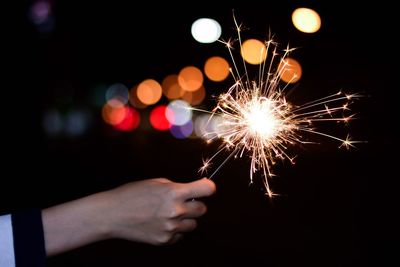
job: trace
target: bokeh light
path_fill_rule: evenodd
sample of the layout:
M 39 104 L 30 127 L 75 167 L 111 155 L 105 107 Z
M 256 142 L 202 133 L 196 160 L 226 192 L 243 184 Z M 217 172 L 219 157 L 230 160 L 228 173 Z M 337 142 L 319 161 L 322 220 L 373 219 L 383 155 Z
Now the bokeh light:
M 200 105 L 203 101 L 205 99 L 206 93 L 204 86 L 201 86 L 199 89 L 193 92 L 191 92 L 185 91 L 182 97 L 181 98 L 193 106 Z
M 187 124 L 181 125 L 173 125 L 170 129 L 171 134 L 176 138 L 179 139 L 183 139 L 188 137 L 192 134 L 193 130 L 193 124 L 191 120 L 186 123 Z
M 321 25 L 321 19 L 319 15 L 316 11 L 313 10 L 308 8 L 297 8 L 292 14 L 292 21 L 294 25 L 299 31 L 307 33 L 314 33 L 318 31 L 320 29 Z
M 256 39 L 249 39 L 245 41 L 244 41 L 241 48 L 241 54 L 245 61 L 249 63 L 250 64 L 256 65 L 261 63 L 265 61 L 267 54 L 266 47 L 264 43 Z
M 210 140 L 217 137 L 218 130 L 217 132 L 218 124 L 222 124 L 221 118 L 217 116 L 212 116 L 208 114 L 204 114 L 197 116 L 195 120 L 194 121 L 194 129 L 195 135 L 205 140 Z
M 292 58 L 287 57 L 282 61 L 281 62 L 279 66 L 279 70 L 280 76 L 283 81 L 287 83 L 296 83 L 301 78 L 302 74 L 302 70 L 301 66 L 299 62 Z
M 62 132 L 63 128 L 63 120 L 61 114 L 56 110 L 49 110 L 44 113 L 43 120 L 43 125 L 44 131 L 47 135 L 54 136 L 58 135 Z
M 178 82 L 181 88 L 182 88 L 187 91 L 194 91 L 198 89 L 202 86 L 204 78 L 202 73 L 201 70 L 196 67 L 192 66 L 187 66 L 180 71 L 178 77 Z
M 134 86 L 130 89 L 129 93 L 130 95 L 129 99 L 129 103 L 134 107 L 139 109 L 143 109 L 147 107 L 147 105 L 140 101 L 137 95 L 137 90 L 138 86 Z
M 150 116 L 150 123 L 153 128 L 160 131 L 165 131 L 169 129 L 170 129 L 171 125 L 166 117 L 166 114 L 167 106 L 163 105 L 161 105 L 156 107 L 151 111 Z
M 230 67 L 228 62 L 224 58 L 216 56 L 209 58 L 206 62 L 204 67 L 204 71 L 206 75 L 210 80 L 218 82 L 225 80 L 228 77 L 229 73 L 229 69 Z
M 211 43 L 217 41 L 218 39 L 221 35 L 221 26 L 216 20 L 208 18 L 201 18 L 199 19 L 198 19 L 193 23 L 191 27 L 191 31 L 193 38 L 197 41 L 201 43 Z
M 161 86 L 162 84 L 162 89 L 165 96 L 169 99 L 176 99 L 181 98 L 185 91 L 181 88 L 181 87 L 178 82 L 178 75 L 174 74 L 173 74 L 166 76 L 163 80 Z
M 73 109 L 62 115 L 57 109 L 53 109 L 44 112 L 43 119 L 43 125 L 44 131 L 47 135 L 52 136 L 56 136 L 62 134 L 69 137 L 78 137 L 86 133 L 90 126 L 92 117 L 90 112 L 88 110 L 78 109 Z
M 137 128 L 140 124 L 140 114 L 134 109 L 130 107 L 125 107 L 125 114 L 126 114 L 122 121 L 121 121 L 117 124 L 114 125 L 115 128 L 121 131 L 131 131 Z
M 38 0 L 33 3 L 30 8 L 29 13 L 29 19 L 36 27 L 36 28 L 39 32 L 46 33 L 51 32 L 54 28 L 55 24 L 55 20 L 53 15 L 52 8 L 50 1 L 46 0 Z
M 65 121 L 65 125 L 64 129 L 66 134 L 71 137 L 77 137 L 82 135 L 86 132 L 89 127 L 91 117 L 88 111 L 82 110 L 71 110 L 67 115 Z
M 127 87 L 123 84 L 119 83 L 116 83 L 112 85 L 107 89 L 105 97 L 108 104 L 113 107 L 121 107 L 128 103 L 129 97 L 129 92 Z
M 174 125 L 183 125 L 187 123 L 192 117 L 192 110 L 190 106 L 186 101 L 182 100 L 174 100 L 168 104 L 166 112 L 166 117 L 169 122 Z
M 157 103 L 160 99 L 162 95 L 162 89 L 160 84 L 155 80 L 151 79 L 148 79 L 143 81 L 138 85 L 137 92 L 137 96 L 139 100 L 143 103 L 147 105 L 151 105 Z
M 125 106 L 121 105 L 122 106 L 113 107 L 107 103 L 103 106 L 102 111 L 102 116 L 104 121 L 109 124 L 114 125 L 118 124 L 119 123 L 124 119 L 126 115 L 126 111 Z
M 34 24 L 39 25 L 45 23 L 51 15 L 51 6 L 49 2 L 45 0 L 40 0 L 33 3 L 30 9 L 30 16 L 31 20 Z

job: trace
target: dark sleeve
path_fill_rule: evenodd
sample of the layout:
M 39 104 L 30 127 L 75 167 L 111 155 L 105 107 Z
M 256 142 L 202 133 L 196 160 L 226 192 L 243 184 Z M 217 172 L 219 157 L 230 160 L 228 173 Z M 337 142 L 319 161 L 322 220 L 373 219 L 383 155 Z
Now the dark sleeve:
M 45 267 L 46 258 L 43 227 L 41 211 L 42 210 L 36 209 L 26 211 L 12 214 L 12 220 L 14 244 L 14 248 L 16 267 Z

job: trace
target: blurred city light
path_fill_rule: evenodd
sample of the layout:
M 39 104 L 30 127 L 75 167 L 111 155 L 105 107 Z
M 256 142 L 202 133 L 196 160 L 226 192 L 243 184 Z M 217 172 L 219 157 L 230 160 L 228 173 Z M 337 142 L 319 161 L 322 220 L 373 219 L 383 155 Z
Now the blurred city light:
M 211 43 L 217 41 L 218 39 L 221 35 L 221 27 L 219 23 L 215 20 L 210 18 L 201 18 L 197 20 L 192 24 L 191 31 L 192 35 L 195 40 L 201 43 Z

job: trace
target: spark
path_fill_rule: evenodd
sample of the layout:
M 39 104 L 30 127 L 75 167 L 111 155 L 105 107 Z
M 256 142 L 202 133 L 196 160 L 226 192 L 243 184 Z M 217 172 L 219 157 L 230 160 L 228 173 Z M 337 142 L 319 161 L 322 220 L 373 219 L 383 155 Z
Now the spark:
M 283 73 L 289 69 L 286 58 L 295 49 L 288 46 L 279 53 L 278 43 L 271 38 L 265 43 L 265 51 L 260 51 L 260 59 L 266 52 L 269 59 L 260 64 L 258 68 L 257 79 L 250 81 L 248 69 L 243 58 L 242 60 L 244 75 L 239 73 L 239 64 L 235 62 L 233 54 L 233 42 L 231 38 L 227 41 L 220 40 L 228 49 L 232 62 L 231 74 L 235 82 L 227 91 L 218 96 L 216 106 L 211 112 L 210 118 L 218 118 L 220 122 L 215 132 L 208 133 L 212 138 L 207 141 L 218 139 L 222 140 L 221 146 L 215 154 L 207 160 L 203 160 L 203 165 L 199 171 L 203 173 L 209 169 L 213 160 L 223 151 L 228 151 L 228 155 L 209 177 L 210 179 L 233 157 L 242 157 L 246 155 L 250 157 L 250 183 L 253 183 L 254 174 L 260 171 L 268 197 L 274 196 L 270 184 L 270 178 L 274 176 L 273 167 L 277 162 L 287 160 L 293 164 L 295 157 L 289 151 L 289 147 L 301 144 L 316 143 L 304 138 L 304 133 L 322 136 L 332 139 L 340 143 L 339 147 L 349 148 L 362 141 L 353 141 L 349 135 L 343 139 L 317 130 L 314 125 L 318 122 L 342 122 L 347 123 L 353 119 L 353 115 L 343 115 L 349 111 L 349 107 L 353 100 L 363 96 L 359 94 L 346 94 L 341 91 L 307 103 L 297 106 L 288 101 L 286 91 L 290 82 L 285 84 L 280 80 Z M 234 18 L 240 49 L 242 46 L 241 27 Z M 284 67 L 276 67 L 280 65 Z

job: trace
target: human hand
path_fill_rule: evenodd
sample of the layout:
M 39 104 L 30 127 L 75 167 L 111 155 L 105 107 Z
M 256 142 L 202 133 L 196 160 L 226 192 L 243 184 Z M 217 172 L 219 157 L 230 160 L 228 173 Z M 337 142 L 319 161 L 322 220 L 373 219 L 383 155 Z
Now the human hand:
M 205 178 L 189 183 L 176 183 L 164 178 L 158 178 L 129 183 L 108 191 L 101 193 L 107 202 L 108 209 L 106 217 L 106 227 L 111 238 L 119 238 L 156 245 L 171 244 L 182 238 L 184 233 L 194 230 L 197 225 L 196 219 L 203 215 L 206 211 L 206 207 L 204 203 L 195 199 L 212 195 L 216 189 L 215 184 L 210 180 Z
M 195 199 L 212 195 L 215 191 L 215 184 L 210 180 L 205 178 L 189 183 L 176 183 L 164 178 L 158 178 L 128 183 L 119 187 L 45 209 L 42 212 L 43 225 L 46 250 L 47 255 L 51 256 L 101 240 L 112 238 L 117 238 L 157 245 L 171 244 L 182 238 L 183 233 L 191 231 L 196 228 L 197 224 L 196 220 L 206 212 L 206 206 L 202 202 Z

